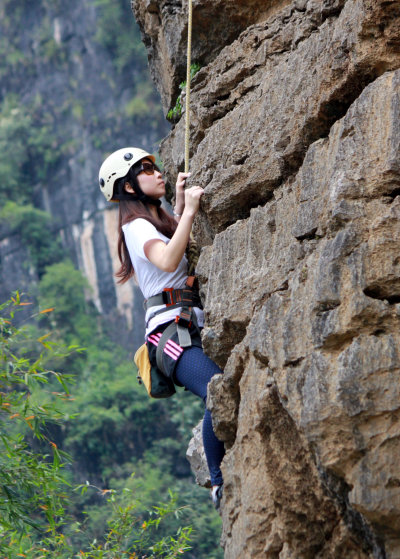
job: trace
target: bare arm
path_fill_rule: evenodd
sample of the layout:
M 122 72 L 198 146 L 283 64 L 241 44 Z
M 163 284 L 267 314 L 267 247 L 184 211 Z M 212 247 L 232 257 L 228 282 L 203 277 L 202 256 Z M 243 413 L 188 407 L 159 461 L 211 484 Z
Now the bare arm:
M 175 232 L 168 244 L 160 240 L 154 239 L 146 242 L 144 246 L 144 252 L 149 261 L 163 271 L 168 272 L 174 272 L 177 268 L 185 252 L 188 243 L 193 221 L 198 210 L 201 196 L 205 193 L 201 187 L 195 186 L 185 191 L 185 204 L 182 215 Z

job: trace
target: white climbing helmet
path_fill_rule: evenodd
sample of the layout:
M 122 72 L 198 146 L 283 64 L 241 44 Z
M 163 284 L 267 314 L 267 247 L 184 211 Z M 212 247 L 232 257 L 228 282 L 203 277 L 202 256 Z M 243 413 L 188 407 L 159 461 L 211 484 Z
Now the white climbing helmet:
M 99 183 L 101 192 L 103 193 L 107 201 L 112 201 L 114 193 L 114 184 L 117 179 L 125 176 L 133 165 L 144 158 L 148 158 L 155 164 L 155 158 L 154 156 L 139 148 L 127 147 L 114 152 L 106 158 L 100 168 L 99 175 Z

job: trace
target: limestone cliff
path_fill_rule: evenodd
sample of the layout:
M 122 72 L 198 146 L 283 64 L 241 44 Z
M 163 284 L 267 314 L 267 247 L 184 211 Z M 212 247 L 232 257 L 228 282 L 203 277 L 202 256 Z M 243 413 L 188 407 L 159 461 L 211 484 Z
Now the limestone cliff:
M 198 268 L 204 296 L 207 322 L 204 334 L 205 351 L 224 368 L 225 375 L 212 381 L 209 398 L 218 436 L 225 441 L 227 450 L 223 465 L 225 488 L 222 510 L 223 540 L 226 558 L 400 558 L 400 418 L 399 413 L 400 323 L 400 2 L 396 0 L 341 0 L 245 1 L 194 0 L 193 58 L 203 66 L 193 82 L 191 117 L 191 181 L 206 188 L 201 212 L 194 229 L 203 248 Z M 166 109 L 173 105 L 184 74 L 186 27 L 186 2 L 133 0 L 133 10 L 141 26 L 153 73 Z M 162 158 L 170 175 L 183 165 L 183 118 L 162 144 Z

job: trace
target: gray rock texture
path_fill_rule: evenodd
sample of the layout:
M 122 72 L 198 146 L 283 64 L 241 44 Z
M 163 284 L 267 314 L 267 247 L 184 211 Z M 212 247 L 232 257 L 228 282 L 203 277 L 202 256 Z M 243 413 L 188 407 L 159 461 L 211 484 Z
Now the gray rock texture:
M 188 20 L 188 4 L 179 0 L 131 0 L 132 9 L 143 33 L 144 42 L 147 48 L 152 75 L 159 88 L 165 110 L 171 108 L 179 91 L 178 85 L 186 78 L 186 55 Z M 262 3 L 257 0 L 215 0 L 211 2 L 207 0 L 193 0 L 193 32 L 196 38 L 192 45 L 192 60 L 208 63 L 214 60 L 221 50 L 239 36 L 240 32 L 272 13 L 286 3 L 281 0 L 268 0 Z
M 400 558 L 400 332 L 400 2 L 377 0 L 308 0 L 268 3 L 256 11 L 252 2 L 237 2 L 238 9 L 253 14 L 238 25 L 227 2 L 221 34 L 211 32 L 206 42 L 194 31 L 194 53 L 204 65 L 193 82 L 191 117 L 191 182 L 205 187 L 202 211 L 195 224 L 196 238 L 203 247 L 198 267 L 206 309 L 206 326 L 203 333 L 204 349 L 224 370 L 224 376 L 211 381 L 208 400 L 218 437 L 225 441 L 227 452 L 223 465 L 225 488 L 222 508 L 223 530 L 222 541 L 226 558 L 310 559 L 314 558 Z M 137 0 L 133 3 L 150 50 L 150 60 L 166 106 L 174 93 L 175 75 L 182 75 L 185 9 L 178 6 L 168 13 L 168 25 L 158 32 L 150 24 L 151 2 Z M 183 118 L 163 142 L 162 157 L 171 175 L 183 165 Z M 195 12 L 212 17 L 220 2 L 195 1 Z

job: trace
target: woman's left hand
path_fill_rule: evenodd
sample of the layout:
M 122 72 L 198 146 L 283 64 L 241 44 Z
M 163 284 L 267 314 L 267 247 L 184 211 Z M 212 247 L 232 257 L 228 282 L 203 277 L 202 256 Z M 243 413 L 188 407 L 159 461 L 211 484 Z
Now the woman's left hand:
M 176 201 L 175 206 L 175 212 L 181 215 L 185 206 L 185 199 L 184 190 L 186 179 L 190 177 L 191 173 L 187 173 L 179 172 L 176 183 L 176 192 L 175 197 Z
M 185 183 L 186 179 L 190 177 L 191 173 L 186 173 L 180 172 L 179 171 L 178 176 L 176 183 L 176 194 L 180 193 L 184 191 Z

